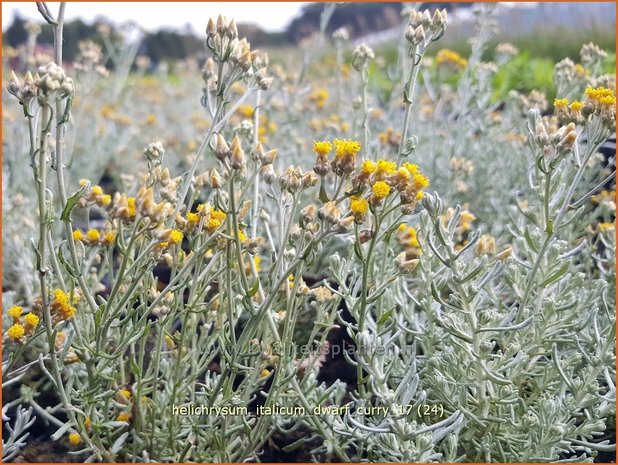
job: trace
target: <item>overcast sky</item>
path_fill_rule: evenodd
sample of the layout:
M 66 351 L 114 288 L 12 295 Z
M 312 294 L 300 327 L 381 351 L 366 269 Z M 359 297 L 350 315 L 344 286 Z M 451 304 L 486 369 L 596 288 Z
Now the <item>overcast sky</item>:
M 300 2 L 261 3 L 211 2 L 152 2 L 148 3 L 116 2 L 93 3 L 87 2 L 67 2 L 65 18 L 69 21 L 78 17 L 86 21 L 90 22 L 98 16 L 105 16 L 116 22 L 121 22 L 132 19 L 147 29 L 154 30 L 163 27 L 183 28 L 188 22 L 198 32 L 204 32 L 209 17 L 220 14 L 235 18 L 237 22 L 251 22 L 256 23 L 266 30 L 275 31 L 283 30 L 288 23 L 300 10 L 304 3 Z M 2 1 L 2 29 L 9 26 L 16 12 L 27 18 L 42 19 L 37 10 L 35 2 L 10 2 Z M 53 13 L 57 12 L 58 2 L 47 2 Z

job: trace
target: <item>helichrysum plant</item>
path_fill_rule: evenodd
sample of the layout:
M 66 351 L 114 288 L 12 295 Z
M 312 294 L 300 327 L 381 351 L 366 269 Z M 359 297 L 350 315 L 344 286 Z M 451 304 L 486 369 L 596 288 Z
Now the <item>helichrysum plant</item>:
M 496 46 L 496 63 L 482 61 L 495 32 L 492 7 L 481 7 L 469 57 L 444 48 L 428 59 L 447 29 L 447 11 L 407 11 L 401 39 L 400 70 L 392 73 L 392 98 L 378 99 L 372 79 L 381 54 L 364 44 L 351 48 L 347 30 L 334 33 L 335 56 L 322 55 L 307 41 L 302 65 L 283 67 L 239 37 L 235 21 L 220 16 L 206 21 L 205 48 L 208 55 L 201 72 L 191 60 L 179 67 L 181 87 L 170 86 L 165 67 L 147 77 L 148 64 L 132 45 L 123 48 L 103 29 L 104 46 L 81 42 L 78 62 L 69 72 L 62 60 L 64 3 L 55 15 L 44 2 L 38 8 L 55 33 L 55 55 L 22 75 L 9 71 L 6 89 L 12 100 L 5 110 L 3 277 L 3 384 L 11 392 L 3 404 L 3 460 L 12 460 L 28 452 L 29 429 L 35 421 L 47 425 L 49 440 L 62 442 L 78 460 L 105 462 L 235 462 L 275 460 L 275 452 L 303 461 L 450 462 L 514 462 L 587 461 L 616 449 L 608 432 L 615 426 L 615 168 L 598 150 L 615 131 L 615 77 L 600 75 L 606 54 L 594 44 L 583 45 L 580 65 L 566 59 L 555 66 L 556 98 L 551 104 L 540 91 L 525 95 L 513 91 L 503 103 L 492 100 L 494 72 L 520 52 L 510 43 Z M 325 8 L 317 43 L 326 42 L 326 27 L 335 5 Z M 115 71 L 103 66 L 109 55 Z M 86 148 L 79 132 L 93 142 Z

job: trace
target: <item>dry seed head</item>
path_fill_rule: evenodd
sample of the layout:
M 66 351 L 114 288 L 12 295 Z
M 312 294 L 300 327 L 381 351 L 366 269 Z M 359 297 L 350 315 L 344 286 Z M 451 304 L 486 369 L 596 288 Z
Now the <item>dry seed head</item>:
M 65 344 L 66 340 L 66 333 L 62 331 L 59 331 L 56 335 L 54 344 L 56 352 L 57 351 L 61 351 L 63 348 Z
M 230 152 L 231 154 L 230 159 L 232 168 L 236 170 L 243 169 L 246 165 L 246 161 L 244 153 L 241 146 L 240 139 L 236 136 L 235 136 L 230 147 Z
M 157 165 L 160 165 L 165 153 L 164 147 L 160 141 L 157 141 L 150 144 L 144 148 L 143 152 L 147 159 L 149 161 Z
M 372 239 L 374 234 L 372 230 L 368 229 L 362 229 L 359 233 L 359 242 L 362 244 L 371 240 Z
M 423 26 L 419 25 L 414 32 L 414 37 L 412 41 L 411 42 L 413 45 L 422 44 L 424 43 L 426 39 L 425 30 Z
M 419 263 L 419 259 L 414 259 L 406 260 L 406 252 L 401 252 L 395 259 L 395 264 L 400 272 L 404 273 L 408 273 L 413 271 L 417 267 Z
M 215 154 L 216 158 L 223 162 L 230 156 L 230 148 L 224 138 L 219 132 L 216 137 Z
M 312 295 L 318 303 L 325 303 L 330 302 L 333 298 L 333 293 L 327 287 L 323 286 L 318 287 L 310 290 L 310 295 Z
M 223 35 L 226 31 L 228 22 L 226 17 L 219 14 L 217 20 L 216 24 L 217 30 L 218 33 Z
M 243 220 L 248 213 L 250 209 L 252 202 L 251 200 L 248 200 L 244 201 L 240 208 L 237 216 L 239 220 Z
M 233 39 L 237 38 L 238 36 L 238 32 L 235 20 L 232 18 L 228 24 L 225 33 L 228 38 Z
M 495 238 L 489 234 L 483 234 L 479 239 L 475 246 L 474 250 L 476 255 L 480 256 L 487 255 L 493 256 L 496 251 L 496 245 Z
M 255 75 L 256 79 L 258 79 L 265 78 L 266 76 L 267 71 L 266 67 L 263 67 L 256 71 Z
M 235 39 L 231 46 L 232 50 L 230 57 L 231 63 L 235 66 L 239 68 L 244 72 L 248 72 L 251 67 L 251 60 L 250 51 L 243 49 L 239 42 Z
M 294 241 L 298 240 L 301 236 L 302 232 L 298 224 L 295 224 L 291 227 L 290 232 L 290 238 Z
M 415 27 L 410 23 L 406 26 L 404 35 L 406 40 L 411 43 L 415 45 Z
M 314 186 L 318 184 L 320 178 L 318 176 L 314 171 L 310 171 L 306 173 L 305 173 L 302 178 L 302 187 L 305 188 Z
M 152 220 L 156 223 L 160 223 L 171 213 L 172 207 L 169 202 L 162 202 L 154 204 L 152 212 L 150 216 Z
M 434 12 L 432 19 L 432 26 L 438 28 L 442 27 L 444 21 L 441 13 L 437 8 Z
M 421 15 L 420 22 L 421 20 L 421 25 L 425 27 L 429 27 L 431 24 L 431 18 L 430 14 L 428 10 L 424 10 Z
M 7 85 L 7 89 L 10 94 L 14 95 L 17 99 L 21 100 L 21 95 L 22 85 L 19 80 L 16 74 L 11 70 L 9 78 Z
M 215 63 L 211 56 L 209 57 L 205 64 L 203 69 L 202 72 L 202 77 L 205 82 L 207 82 L 212 78 L 215 76 Z
M 496 258 L 500 260 L 505 260 L 511 256 L 512 254 L 512 246 L 509 246 L 495 256 L 497 257 Z
M 408 24 L 414 29 L 421 24 L 422 14 L 418 11 L 413 9 L 410 13 Z
M 217 189 L 221 188 L 223 184 L 223 180 L 216 168 L 213 168 L 211 172 L 210 179 L 210 183 L 212 187 L 212 188 Z
M 341 212 L 334 201 L 330 201 L 325 204 L 318 212 L 318 217 L 321 219 L 326 221 L 330 223 L 338 223 L 341 217 Z
M 243 242 L 248 252 L 252 255 L 256 255 L 259 251 L 262 242 L 262 238 L 253 238 L 243 241 Z
M 360 44 L 354 49 L 353 53 L 352 62 L 352 66 L 359 72 L 369 61 L 374 59 L 375 55 L 372 49 L 365 44 Z
M 355 222 L 355 217 L 351 215 L 339 221 L 339 227 L 342 231 L 346 231 L 350 229 L 353 225 Z
M 267 184 L 271 185 L 276 181 L 277 177 L 272 165 L 268 165 L 264 166 L 261 171 L 263 179 Z
M 315 219 L 317 211 L 317 209 L 315 205 L 308 205 L 308 206 L 302 209 L 300 213 L 300 217 L 301 225 L 305 225 L 309 223 Z
M 273 163 L 276 158 L 278 154 L 278 149 L 272 149 L 262 154 L 261 159 L 263 165 L 269 165 Z
M 66 77 L 65 70 L 53 62 L 49 62 L 48 64 L 40 67 L 38 71 L 40 75 L 36 82 L 37 89 L 41 100 L 45 100 L 46 98 L 56 94 L 61 98 L 69 96 L 74 93 L 74 84 L 71 78 Z
M 250 153 L 251 159 L 255 161 L 259 160 L 261 161 L 264 154 L 264 150 L 263 146 L 261 142 L 258 142 L 252 149 Z M 269 163 L 264 163 L 267 164 Z
M 335 41 L 345 41 L 349 40 L 349 34 L 346 28 L 344 27 L 340 27 L 333 32 L 332 36 Z
M 283 256 L 285 260 L 289 261 L 293 261 L 296 257 L 297 253 L 296 254 L 296 249 L 292 247 L 293 248 L 291 248 L 284 250 Z
M 212 18 L 209 18 L 206 29 L 206 33 L 209 38 L 213 38 L 217 33 L 217 27 L 215 23 Z
M 542 121 L 539 121 L 535 129 L 535 136 L 536 142 L 539 146 L 543 147 L 547 145 L 549 143 L 549 139 L 545 126 Z
M 265 67 L 263 67 L 257 71 L 255 75 L 256 82 L 258 86 L 259 86 L 261 90 L 268 90 L 271 86 L 273 81 L 273 77 L 267 77 L 266 72 L 267 71 Z
M 505 43 L 501 43 L 496 46 L 496 52 L 500 55 L 505 56 L 503 57 L 508 57 L 517 55 L 519 53 L 519 49 L 512 44 L 507 42 L 503 42 Z
M 289 166 L 279 178 L 279 182 L 282 189 L 292 193 L 296 192 L 301 187 L 302 181 L 302 173 L 298 167 Z
M 556 147 L 558 152 L 566 152 L 571 151 L 577 139 L 577 135 L 576 131 L 569 131 L 563 139 L 559 143 Z
M 22 101 L 26 103 L 30 101 L 31 99 L 35 97 L 36 93 L 36 87 L 34 79 L 29 70 L 26 75 L 24 80 L 24 84 L 21 93 L 21 97 Z

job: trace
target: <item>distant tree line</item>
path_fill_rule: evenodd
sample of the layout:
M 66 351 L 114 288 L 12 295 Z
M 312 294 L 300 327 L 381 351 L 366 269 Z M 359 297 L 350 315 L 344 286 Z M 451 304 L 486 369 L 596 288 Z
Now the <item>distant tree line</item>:
M 394 27 L 401 22 L 402 3 L 394 2 L 385 3 L 346 3 L 336 8 L 329 22 L 326 33 L 330 33 L 340 27 L 346 27 L 352 38 Z M 272 33 L 265 31 L 255 24 L 238 24 L 239 34 L 247 38 L 255 47 L 292 45 L 319 30 L 320 17 L 325 5 L 317 2 L 303 6 L 299 16 L 292 20 L 284 31 Z M 172 61 L 202 54 L 204 50 L 203 39 L 191 33 L 165 29 L 161 29 L 155 32 L 144 32 L 139 53 L 148 56 L 153 64 L 163 61 Z M 72 61 L 78 53 L 78 42 L 89 39 L 102 45 L 103 41 L 98 31 L 98 27 L 101 23 L 88 24 L 79 19 L 65 23 L 64 32 L 65 42 L 64 55 L 67 60 Z M 15 47 L 26 42 L 28 35 L 25 26 L 26 20 L 17 15 L 10 27 L 3 32 L 3 43 Z M 41 35 L 37 39 L 38 44 L 53 44 L 53 37 L 51 28 L 43 24 Z M 450 10 L 457 5 L 452 2 L 432 2 L 432 8 L 446 8 Z M 120 40 L 117 30 L 113 25 L 105 23 L 111 28 L 111 40 Z

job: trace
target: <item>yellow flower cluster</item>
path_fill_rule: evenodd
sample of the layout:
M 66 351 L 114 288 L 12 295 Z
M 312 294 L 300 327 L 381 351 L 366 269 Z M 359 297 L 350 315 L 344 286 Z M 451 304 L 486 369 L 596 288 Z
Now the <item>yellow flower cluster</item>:
M 553 103 L 556 113 L 561 123 L 570 123 L 581 124 L 584 122 L 584 118 L 582 114 L 582 110 L 584 107 L 584 103 L 575 99 L 571 104 L 567 98 L 562 98 L 560 99 L 556 98 Z
M 365 199 L 354 196 L 350 200 L 350 207 L 351 211 L 355 214 L 360 214 L 362 215 L 367 213 L 369 208 L 369 204 Z
M 569 107 L 573 112 L 575 112 L 579 113 L 581 110 L 583 106 L 583 102 L 579 101 L 576 100 L 572 102 Z
M 58 321 L 65 320 L 72 318 L 76 313 L 76 309 L 73 305 L 77 303 L 76 295 L 74 295 L 72 301 L 67 293 L 60 289 L 56 289 L 54 292 L 54 298 L 50 305 L 51 310 L 54 315 L 54 319 Z
M 597 230 L 601 233 L 611 233 L 615 231 L 615 226 L 613 223 L 603 222 L 597 224 Z
M 181 244 L 184 237 L 183 233 L 177 229 L 163 229 L 158 232 L 157 238 L 159 242 L 156 247 L 156 250 L 159 251 L 166 249 L 171 246 Z
M 134 219 L 136 215 L 136 209 L 135 198 L 131 197 L 127 197 L 127 208 L 128 214 L 130 219 Z
M 128 422 L 131 420 L 131 416 L 132 417 L 130 412 L 121 412 L 117 415 L 116 420 L 119 421 Z
M 395 132 L 392 128 L 388 127 L 385 131 L 378 134 L 379 142 L 380 140 L 381 145 L 386 146 L 390 146 L 394 148 L 398 148 L 401 141 L 401 132 Z
M 237 114 L 246 119 L 248 119 L 252 117 L 254 113 L 254 109 L 253 106 L 246 104 L 242 104 L 244 105 L 240 105 L 236 111 Z
M 335 157 L 340 159 L 348 157 L 355 157 L 360 150 L 361 149 L 361 145 L 358 141 L 346 139 L 342 140 L 340 139 L 336 139 L 333 141 L 335 148 Z
M 494 237 L 489 234 L 483 234 L 479 239 L 475 246 L 474 252 L 477 256 L 481 256 L 485 255 L 487 256 L 491 256 L 495 255 L 496 251 L 496 241 Z
M 110 194 L 105 194 L 103 190 L 100 186 L 96 185 L 91 188 L 90 193 L 90 199 L 98 205 L 102 207 L 106 207 L 110 205 L 112 199 Z
M 554 106 L 558 117 L 561 124 L 572 122 L 576 124 L 583 124 L 590 115 L 594 114 L 600 117 L 606 123 L 615 123 L 615 117 L 616 97 L 614 89 L 601 87 L 594 88 L 589 87 L 585 90 L 586 102 L 575 100 L 570 103 L 567 98 L 554 99 Z
M 258 138 L 259 142 L 265 144 L 268 142 L 267 135 L 276 133 L 278 129 L 277 123 L 270 121 L 266 115 L 262 113 L 259 115 Z
M 68 435 L 68 440 L 70 444 L 70 445 L 75 446 L 79 445 L 81 442 L 82 441 L 80 436 L 78 433 L 74 432 Z
M 27 332 L 37 327 L 40 321 L 39 317 L 33 313 L 28 313 L 24 318 L 26 329 Z
M 361 149 L 361 145 L 358 141 L 346 139 L 335 139 L 333 143 L 335 150 L 335 156 L 331 163 L 331 168 L 337 175 L 342 176 L 346 175 L 354 171 L 355 167 L 355 158 L 357 154 Z
M 313 149 L 316 154 L 320 156 L 325 157 L 332 151 L 332 145 L 330 142 L 326 141 L 314 141 L 314 144 Z
M 337 114 L 333 114 L 329 117 L 315 117 L 309 120 L 308 125 L 311 131 L 315 133 L 319 133 L 323 132 L 327 130 L 333 131 L 339 133 L 347 133 L 351 127 L 347 121 L 342 121 L 341 117 Z
M 200 218 L 199 214 L 190 212 L 188 212 L 186 216 L 186 218 L 187 222 L 191 224 L 195 224 L 199 223 Z
M 616 196 L 616 190 L 603 190 L 597 194 L 591 196 L 591 200 L 596 204 L 604 204 L 608 205 L 612 204 L 615 200 Z M 615 210 L 615 205 L 613 205 L 612 209 Z
M 115 105 L 104 105 L 100 111 L 100 115 L 105 119 L 123 126 L 128 126 L 132 124 L 132 119 L 127 115 L 122 113 L 118 113 Z
M 178 228 L 182 230 L 186 234 L 190 234 L 196 231 L 198 227 L 201 223 L 201 214 L 194 212 L 188 212 L 184 218 L 180 215 L 177 215 L 176 220 L 176 224 Z
M 22 342 L 23 339 L 25 335 L 25 329 L 23 325 L 18 323 L 11 325 L 6 334 L 7 337 L 11 340 L 15 342 Z
M 372 189 L 373 194 L 375 198 L 380 199 L 380 200 L 388 196 L 391 190 L 391 188 L 387 182 L 383 181 L 377 181 L 377 182 L 373 184 Z
M 437 65 L 447 67 L 452 69 L 456 71 L 467 67 L 468 61 L 456 52 L 449 49 L 441 49 L 437 54 L 435 60 Z
M 85 197 L 85 201 L 90 204 L 95 204 L 101 207 L 108 207 L 111 203 L 112 199 L 111 195 L 105 193 L 100 185 L 92 186 Z M 78 184 L 83 187 L 89 182 L 87 179 L 81 179 Z M 83 203 L 80 205 L 85 206 Z
M 25 340 L 25 336 L 32 334 L 39 323 L 39 317 L 33 313 L 28 313 L 22 320 L 21 316 L 23 312 L 23 308 L 20 306 L 13 306 L 7 311 L 8 315 L 12 317 L 14 324 L 7 330 L 6 337 L 14 342 L 21 343 Z
M 397 233 L 397 237 L 399 244 L 402 248 L 404 250 L 406 259 L 409 260 L 417 258 L 422 252 L 419 241 L 418 242 L 417 232 L 416 228 L 412 226 L 408 226 L 402 222 L 398 228 Z
M 388 160 L 380 159 L 376 164 L 376 177 L 382 177 L 385 175 L 389 175 L 395 173 L 397 169 L 396 163 Z
M 376 162 L 365 160 L 361 163 L 359 172 L 353 180 L 354 187 L 359 187 L 369 183 L 373 195 L 370 200 L 373 204 L 380 203 L 383 199 L 390 195 L 393 189 L 400 193 L 402 206 L 407 213 L 413 211 L 415 205 L 418 200 L 422 199 L 423 194 L 421 190 L 429 187 L 429 179 L 423 174 L 419 170 L 417 165 L 407 162 L 403 163 L 399 168 L 394 162 L 385 159 L 381 159 Z
M 324 108 L 329 96 L 329 91 L 325 88 L 316 88 L 311 92 L 309 96 L 309 100 L 319 109 Z
M 175 229 L 170 232 L 170 235 L 169 240 L 172 244 L 176 245 L 181 243 L 183 239 L 183 233 L 180 231 Z
M 134 220 L 136 216 L 137 210 L 136 205 L 136 201 L 134 197 L 127 197 L 127 195 L 116 192 L 114 196 L 114 205 L 110 213 L 111 217 L 118 218 L 125 221 Z
M 85 234 L 81 229 L 75 229 L 72 234 L 74 240 L 84 243 L 84 244 L 93 246 L 97 245 L 108 246 L 113 245 L 116 237 L 116 231 L 108 231 L 93 229 L 88 230 Z
M 367 213 L 369 209 L 369 204 L 366 199 L 356 196 L 350 197 L 350 209 L 354 217 L 355 223 L 362 223 L 364 220 Z
M 7 311 L 8 315 L 12 317 L 14 321 L 17 320 L 18 322 L 23 312 L 23 307 L 19 306 L 13 306 Z
M 212 210 L 210 213 L 210 218 L 207 224 L 208 230 L 212 232 L 217 229 L 222 225 L 226 218 L 226 214 L 222 211 L 218 210 Z
M 616 100 L 615 89 L 612 89 L 600 87 L 596 88 L 588 87 L 585 91 L 586 97 L 592 102 L 598 106 L 605 107 L 616 106 Z
M 316 163 L 313 170 L 320 176 L 324 176 L 332 169 L 334 173 L 340 176 L 344 176 L 354 171 L 355 167 L 355 158 L 357 154 L 361 149 L 361 143 L 355 140 L 345 139 L 335 139 L 331 142 L 325 141 L 315 141 L 313 148 L 316 155 Z M 328 157 L 334 146 L 334 157 L 329 166 Z
M 476 216 L 467 210 L 467 204 L 464 204 L 464 209 L 461 211 L 455 231 L 456 249 L 460 249 L 467 244 L 467 234 L 472 227 L 472 223 L 476 220 Z M 442 222 L 446 228 L 456 211 L 452 208 L 448 208 L 444 215 L 441 216 Z
M 360 173 L 368 177 L 369 176 L 377 170 L 377 164 L 370 160 L 364 160 L 361 165 L 360 169 Z

